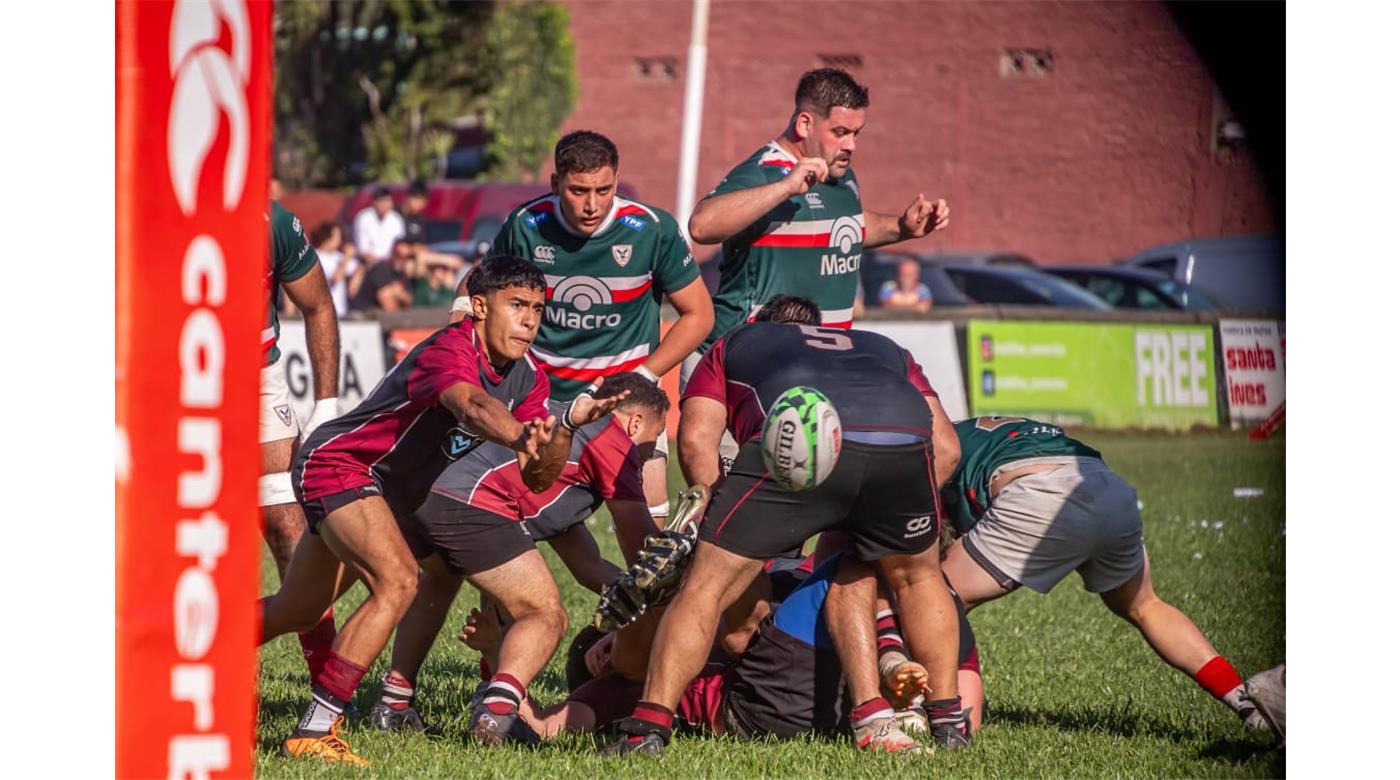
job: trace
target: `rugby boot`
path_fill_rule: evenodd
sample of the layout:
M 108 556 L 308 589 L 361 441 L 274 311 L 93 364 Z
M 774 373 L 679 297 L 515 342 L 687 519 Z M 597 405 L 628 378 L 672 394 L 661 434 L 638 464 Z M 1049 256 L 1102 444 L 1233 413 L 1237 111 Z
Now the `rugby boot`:
M 527 745 L 537 745 L 540 740 L 538 736 L 528 725 L 520 721 L 518 707 L 504 713 L 494 713 L 486 703 L 479 703 L 471 709 L 468 721 L 467 735 L 491 748 L 508 742 Z
M 931 751 L 909 736 L 901 727 L 897 716 L 875 718 L 863 725 L 853 728 L 857 750 L 878 751 L 897 753 L 925 753 Z
M 351 752 L 348 744 L 339 734 L 339 726 L 345 721 L 342 715 L 335 720 L 327 734 L 318 736 L 293 736 L 284 741 L 280 751 L 282 756 L 290 758 L 308 757 L 319 758 L 328 762 L 349 764 L 355 766 L 368 767 L 369 761 Z
M 616 728 L 620 735 L 615 741 L 606 745 L 599 750 L 599 755 L 604 756 L 623 757 L 634 754 L 649 756 L 661 756 L 670 738 L 669 730 L 655 724 L 632 717 L 628 717 L 616 722 Z
M 970 709 L 964 709 L 952 715 L 936 716 L 927 711 L 930 733 L 935 744 L 939 747 L 954 751 L 959 750 L 970 745 L 972 738 L 972 732 L 970 720 Z
M 369 711 L 368 720 L 371 727 L 380 732 L 398 732 L 421 733 L 431 736 L 438 736 L 443 732 L 439 726 L 426 724 L 414 707 L 410 705 L 402 709 L 395 709 L 381 701 L 375 703 Z
M 907 734 L 929 734 L 929 727 L 927 717 L 921 708 L 916 706 L 895 710 L 894 716 L 900 727 Z
M 1249 722 L 1254 719 L 1261 720 L 1279 737 L 1281 748 L 1285 742 L 1285 665 L 1280 665 L 1252 676 L 1245 683 L 1245 696 L 1256 706 L 1255 714 L 1245 721 L 1247 727 L 1258 728 L 1260 724 Z

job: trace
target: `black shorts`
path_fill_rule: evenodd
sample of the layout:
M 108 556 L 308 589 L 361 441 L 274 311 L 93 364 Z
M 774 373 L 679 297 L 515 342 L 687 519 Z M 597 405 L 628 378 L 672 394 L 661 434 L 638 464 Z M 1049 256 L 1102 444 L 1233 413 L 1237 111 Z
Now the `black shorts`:
M 480 509 L 436 493 L 430 493 L 419 509 L 406 519 L 400 519 L 400 528 L 414 556 L 420 560 L 434 553 L 439 554 L 453 573 L 459 575 L 477 574 L 505 563 L 536 548 L 523 522 Z
M 364 485 L 308 500 L 304 499 L 300 502 L 310 533 L 319 535 L 318 525 L 331 513 L 357 500 L 373 496 L 383 496 L 377 484 L 369 483 Z
M 854 550 L 861 559 L 869 562 L 890 554 L 922 553 L 937 541 L 939 526 L 931 444 L 927 442 L 879 447 L 845 440 L 834 470 L 822 484 L 808 491 L 789 491 L 777 485 L 766 472 L 759 440 L 742 446 L 731 470 L 720 484 L 702 522 L 698 537 L 730 552 L 753 559 L 767 559 L 788 552 L 822 530 L 842 530 L 853 538 Z

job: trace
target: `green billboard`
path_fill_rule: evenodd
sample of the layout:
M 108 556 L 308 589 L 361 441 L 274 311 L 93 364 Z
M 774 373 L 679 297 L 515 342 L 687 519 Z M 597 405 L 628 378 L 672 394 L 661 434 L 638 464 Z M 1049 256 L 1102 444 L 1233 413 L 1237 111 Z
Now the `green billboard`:
M 1149 428 L 1186 429 L 1196 425 L 1218 426 L 1214 334 L 1210 325 L 1189 325 L 971 320 L 967 328 L 969 400 L 973 415 L 1009 415 L 1033 417 L 1057 424 L 1110 428 Z

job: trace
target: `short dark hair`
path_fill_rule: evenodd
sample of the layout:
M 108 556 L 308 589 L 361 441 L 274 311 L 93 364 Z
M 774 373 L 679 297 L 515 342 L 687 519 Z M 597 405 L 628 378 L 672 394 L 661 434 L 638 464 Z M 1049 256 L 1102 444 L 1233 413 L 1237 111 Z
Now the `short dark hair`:
M 590 172 L 610 165 L 616 172 L 619 162 L 617 147 L 605 136 L 597 132 L 586 130 L 578 130 L 565 135 L 556 145 L 554 158 L 555 174 L 561 178 L 572 172 Z
M 500 255 L 484 260 L 466 276 L 467 291 L 469 295 L 484 295 L 510 287 L 517 286 L 544 292 L 546 288 L 546 281 L 541 271 L 532 262 L 513 255 Z
M 754 322 L 773 322 L 812 325 L 819 325 L 821 321 L 821 310 L 812 300 L 803 297 L 781 294 L 773 296 L 755 315 Z
M 329 239 L 335 231 L 341 228 L 335 221 L 326 221 L 318 225 L 311 233 L 308 238 L 313 247 L 318 247 Z M 344 235 L 343 229 L 341 234 Z
M 427 197 L 428 191 L 426 183 L 421 180 L 413 180 L 408 188 L 408 194 L 410 197 L 414 196 Z
M 630 391 L 628 396 L 621 404 L 619 408 L 623 409 L 640 407 L 663 419 L 670 407 L 670 402 L 665 392 L 648 379 L 634 372 L 621 372 L 605 378 L 596 395 L 599 398 L 607 398 L 618 394 L 625 390 Z
M 834 107 L 862 109 L 869 106 L 868 90 L 845 71 L 837 68 L 821 68 L 804 73 L 799 81 L 795 95 L 795 112 L 807 110 L 825 119 Z
M 392 197 L 392 193 L 389 187 L 382 185 L 377 185 L 374 189 L 372 195 L 372 200 L 378 200 L 385 197 Z

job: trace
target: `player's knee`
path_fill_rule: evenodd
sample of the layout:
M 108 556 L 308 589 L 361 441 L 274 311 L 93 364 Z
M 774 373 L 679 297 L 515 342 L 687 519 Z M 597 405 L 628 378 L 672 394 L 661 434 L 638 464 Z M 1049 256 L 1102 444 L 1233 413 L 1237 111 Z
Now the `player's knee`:
M 406 612 L 418 592 L 419 582 L 417 569 L 400 565 L 376 579 L 373 595 L 382 600 L 392 609 L 401 613 Z

